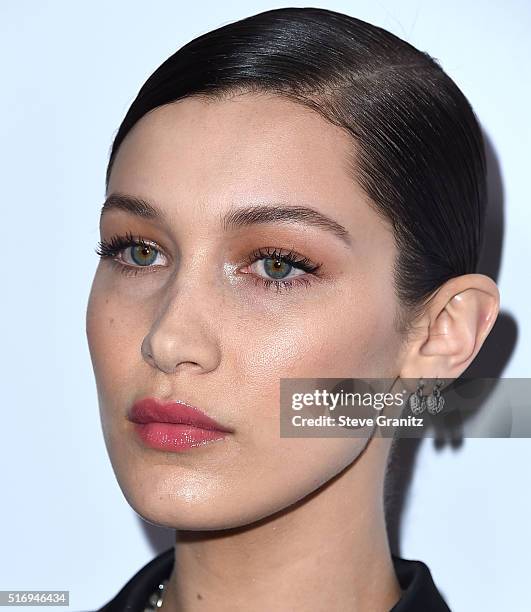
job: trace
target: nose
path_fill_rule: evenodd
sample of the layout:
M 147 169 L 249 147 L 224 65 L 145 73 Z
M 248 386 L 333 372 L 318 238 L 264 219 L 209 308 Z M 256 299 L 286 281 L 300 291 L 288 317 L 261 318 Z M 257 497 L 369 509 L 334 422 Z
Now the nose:
M 215 312 L 220 313 L 219 305 L 215 307 L 211 289 L 197 284 L 193 287 L 189 285 L 176 285 L 165 296 L 162 301 L 147 335 L 143 339 L 141 346 L 142 357 L 149 365 L 168 374 L 173 374 L 183 368 L 192 368 L 199 373 L 214 370 L 219 363 L 220 353 L 218 337 L 220 327 L 214 320 Z

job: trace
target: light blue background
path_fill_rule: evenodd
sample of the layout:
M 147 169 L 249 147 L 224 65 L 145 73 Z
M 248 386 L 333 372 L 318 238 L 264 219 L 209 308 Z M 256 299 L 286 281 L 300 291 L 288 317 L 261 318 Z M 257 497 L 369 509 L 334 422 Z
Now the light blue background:
M 133 2 L 3 1 L 0 10 L 1 80 L 2 255 L 1 348 L 2 409 L 0 542 L 0 589 L 70 589 L 71 610 L 94 610 L 112 597 L 137 570 L 171 542 L 170 532 L 146 525 L 127 504 L 115 480 L 101 435 L 95 386 L 85 335 L 85 308 L 97 260 L 98 216 L 104 193 L 104 173 L 112 137 L 141 84 L 161 62 L 188 40 L 217 26 L 260 11 L 281 6 L 308 6 L 308 2 Z M 469 98 L 485 130 L 490 149 L 494 208 L 503 203 L 504 214 L 491 210 L 489 241 L 484 259 L 493 270 L 495 246 L 503 239 L 498 279 L 503 313 L 487 348 L 495 364 L 502 363 L 505 378 L 531 374 L 530 275 L 530 98 L 531 5 L 526 2 L 400 1 L 338 1 L 313 5 L 342 11 L 390 30 L 436 58 Z M 530 610 L 529 573 L 531 497 L 528 472 L 531 461 L 530 439 L 466 439 L 461 447 L 436 449 L 431 438 L 422 442 L 401 521 L 400 555 L 427 561 L 436 582 L 453 611 Z

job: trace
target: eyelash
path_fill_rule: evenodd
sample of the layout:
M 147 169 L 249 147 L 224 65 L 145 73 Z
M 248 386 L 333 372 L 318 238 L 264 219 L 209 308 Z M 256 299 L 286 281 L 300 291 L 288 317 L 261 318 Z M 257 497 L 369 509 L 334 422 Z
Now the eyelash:
M 153 243 L 140 236 L 135 236 L 129 231 L 124 235 L 114 235 L 108 241 L 100 240 L 95 250 L 96 254 L 102 259 L 109 260 L 120 272 L 126 276 L 135 276 L 140 273 L 146 273 L 141 271 L 144 268 L 155 268 L 160 266 L 134 266 L 130 264 L 121 262 L 118 258 L 121 252 L 130 247 L 140 246 L 154 249 L 157 253 L 165 253 Z
M 282 261 L 293 267 L 306 272 L 304 276 L 298 276 L 287 280 L 267 279 L 262 277 L 254 276 L 255 285 L 260 282 L 267 289 L 274 287 L 278 293 L 283 289 L 290 289 L 297 285 L 302 285 L 309 287 L 312 283 L 307 276 L 319 277 L 319 270 L 322 264 L 320 263 L 314 263 L 306 257 L 299 255 L 292 250 L 284 254 L 280 250 L 273 247 L 268 247 L 255 250 L 249 256 L 246 262 L 249 266 L 262 259 L 270 259 Z
M 245 263 L 249 266 L 260 260 L 268 258 L 286 263 L 294 268 L 304 271 L 305 275 L 300 275 L 288 280 L 268 279 L 260 276 L 252 275 L 256 286 L 260 282 L 265 289 L 275 288 L 278 293 L 283 289 L 290 289 L 299 284 L 309 287 L 312 283 L 306 276 L 319 277 L 318 271 L 321 267 L 322 263 L 314 263 L 306 257 L 298 255 L 294 250 L 284 253 L 277 248 L 267 247 L 255 250 L 248 257 Z M 161 267 L 157 265 L 143 266 L 134 266 L 127 263 L 122 263 L 118 258 L 121 252 L 130 247 L 140 246 L 149 247 L 166 256 L 164 252 L 153 243 L 140 236 L 135 236 L 129 232 L 124 235 L 114 235 L 108 241 L 100 240 L 95 250 L 96 254 L 102 259 L 108 259 L 123 274 L 127 276 L 134 276 L 145 273 L 142 269 Z

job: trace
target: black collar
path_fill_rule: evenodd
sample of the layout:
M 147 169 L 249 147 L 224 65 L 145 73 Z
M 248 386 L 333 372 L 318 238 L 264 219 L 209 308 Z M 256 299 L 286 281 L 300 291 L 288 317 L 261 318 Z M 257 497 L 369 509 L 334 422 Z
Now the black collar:
M 424 562 L 417 560 L 408 560 L 392 555 L 392 559 L 396 575 L 403 592 L 399 602 L 388 612 L 451 612 L 435 585 L 428 567 Z M 96 612 L 143 612 L 149 597 L 161 581 L 169 577 L 174 563 L 174 548 L 172 547 L 155 557 L 136 573 L 125 585 L 114 598 Z

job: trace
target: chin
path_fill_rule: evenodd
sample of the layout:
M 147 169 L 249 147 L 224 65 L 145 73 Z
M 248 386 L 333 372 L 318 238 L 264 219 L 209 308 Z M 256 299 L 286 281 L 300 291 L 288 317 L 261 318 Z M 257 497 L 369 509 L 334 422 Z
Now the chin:
M 163 496 L 159 495 L 151 495 L 147 498 L 129 492 L 126 498 L 133 510 L 144 520 L 154 525 L 178 530 L 201 531 L 213 531 L 231 529 L 247 526 L 271 515 L 275 509 L 270 507 L 259 507 L 246 508 L 234 506 L 221 510 L 216 500 L 211 498 L 202 500 L 188 501 L 185 497 L 180 498 L 175 494 Z

